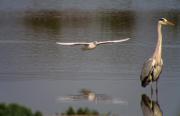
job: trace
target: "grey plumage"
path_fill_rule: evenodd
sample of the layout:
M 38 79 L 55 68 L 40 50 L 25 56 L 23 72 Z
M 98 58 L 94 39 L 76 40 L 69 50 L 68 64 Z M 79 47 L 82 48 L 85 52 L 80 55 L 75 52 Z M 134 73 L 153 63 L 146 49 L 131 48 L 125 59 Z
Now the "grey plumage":
M 147 85 L 152 81 L 156 81 L 158 80 L 160 75 L 162 71 L 163 64 L 163 60 L 161 58 L 161 62 L 159 63 L 158 64 L 155 58 L 149 58 L 144 64 L 142 69 L 143 69 L 141 73 L 140 80 L 141 78 L 141 83 L 142 87 L 146 87 L 146 85 Z

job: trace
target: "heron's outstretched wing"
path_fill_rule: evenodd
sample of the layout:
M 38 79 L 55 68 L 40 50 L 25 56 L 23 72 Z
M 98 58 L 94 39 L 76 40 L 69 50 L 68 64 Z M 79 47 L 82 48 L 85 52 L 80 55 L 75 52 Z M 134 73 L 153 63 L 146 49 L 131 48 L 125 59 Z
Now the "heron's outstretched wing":
M 101 41 L 96 44 L 102 44 L 113 43 L 117 43 L 127 41 L 131 38 L 126 38 L 124 39 L 117 40 L 105 41 Z
M 151 58 L 147 60 L 144 64 L 142 70 L 140 78 L 142 82 L 143 81 L 148 78 L 151 73 L 152 73 L 155 63 L 155 59 Z
M 63 45 L 71 46 L 76 45 L 88 45 L 90 43 L 84 42 L 72 42 L 68 43 L 64 42 L 56 42 L 56 44 Z

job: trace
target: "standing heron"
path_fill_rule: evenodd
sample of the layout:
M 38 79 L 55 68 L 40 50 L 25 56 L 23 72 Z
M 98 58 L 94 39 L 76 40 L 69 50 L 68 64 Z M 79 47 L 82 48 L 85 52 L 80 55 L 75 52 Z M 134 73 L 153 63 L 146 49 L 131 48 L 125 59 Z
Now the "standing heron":
M 156 81 L 156 91 L 157 89 L 157 82 L 162 71 L 163 64 L 162 55 L 162 30 L 161 32 L 162 25 L 174 25 L 173 23 L 164 18 L 160 18 L 162 19 L 159 19 L 157 27 L 158 37 L 157 44 L 154 52 L 152 56 L 153 57 L 151 57 L 144 63 L 140 77 L 142 87 L 146 87 L 148 84 L 153 82 Z

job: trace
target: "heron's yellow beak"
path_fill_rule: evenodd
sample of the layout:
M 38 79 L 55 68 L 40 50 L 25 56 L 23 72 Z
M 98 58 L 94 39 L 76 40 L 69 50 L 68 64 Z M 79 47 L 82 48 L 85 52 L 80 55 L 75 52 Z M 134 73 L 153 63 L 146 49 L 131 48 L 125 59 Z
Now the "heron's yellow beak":
M 167 24 L 168 25 L 174 26 L 175 24 L 169 21 L 166 22 Z

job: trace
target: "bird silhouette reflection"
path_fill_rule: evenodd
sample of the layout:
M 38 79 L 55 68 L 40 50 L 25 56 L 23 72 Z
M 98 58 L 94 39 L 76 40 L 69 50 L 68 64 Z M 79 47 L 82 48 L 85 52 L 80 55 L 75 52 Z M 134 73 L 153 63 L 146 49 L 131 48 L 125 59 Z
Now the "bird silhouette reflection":
M 78 94 L 65 96 L 63 97 L 59 97 L 58 100 L 61 101 L 80 101 L 84 100 L 96 103 L 100 103 L 101 102 L 106 103 L 121 104 L 127 104 L 127 101 L 124 101 L 120 99 L 114 98 L 108 95 L 104 94 L 100 94 L 93 91 L 89 89 L 81 89 Z
M 163 116 L 163 114 L 162 109 L 161 109 L 159 104 L 158 101 L 158 96 L 157 95 L 159 94 L 156 94 L 156 100 L 153 100 L 152 98 L 152 94 L 150 99 L 146 94 L 142 94 L 141 103 L 141 107 L 143 115 L 144 116 Z

